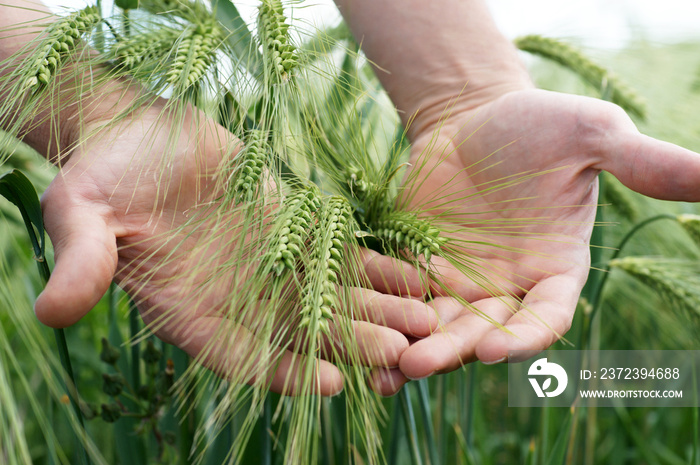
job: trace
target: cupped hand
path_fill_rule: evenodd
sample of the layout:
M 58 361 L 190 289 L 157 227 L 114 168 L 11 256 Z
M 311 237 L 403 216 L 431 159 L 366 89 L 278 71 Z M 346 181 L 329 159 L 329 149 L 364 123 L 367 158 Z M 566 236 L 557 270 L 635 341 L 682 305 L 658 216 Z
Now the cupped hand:
M 246 231 L 235 214 L 209 214 L 217 209 L 221 186 L 216 175 L 226 155 L 238 151 L 237 142 L 227 131 L 190 107 L 179 113 L 169 110 L 165 102 L 161 100 L 112 125 L 95 118 L 82 132 L 91 135 L 78 145 L 42 198 L 46 228 L 54 244 L 56 263 L 51 279 L 34 306 L 39 319 L 52 328 L 73 325 L 92 308 L 105 293 L 113 279 L 133 297 L 143 317 L 161 339 L 179 347 L 225 378 L 245 379 L 240 370 L 253 372 L 247 381 L 265 375 L 272 391 L 294 394 L 301 391 L 295 372 L 302 366 L 289 349 L 280 354 L 274 367 L 256 367 L 255 359 L 271 345 L 258 334 L 259 325 L 246 326 L 225 316 L 232 295 L 244 295 L 251 290 L 245 282 L 252 270 L 227 267 L 227 261 L 245 241 Z M 422 303 L 357 289 L 366 308 L 358 313 L 364 321 L 353 322 L 363 357 L 362 362 L 372 366 L 395 366 L 409 343 L 403 333 L 426 336 L 436 325 L 436 320 Z M 343 382 L 339 369 L 323 359 L 317 365 L 317 392 L 328 396 L 341 391 Z M 367 251 L 361 255 L 366 266 L 389 273 L 397 264 Z M 269 303 L 260 302 L 264 312 L 270 309 Z
M 400 370 L 376 370 L 374 380 L 400 386 L 406 377 L 415 379 L 450 370 L 477 359 L 489 364 L 506 361 L 510 350 L 541 351 L 560 339 L 570 328 L 576 304 L 589 270 L 589 243 L 595 216 L 598 193 L 597 173 L 601 170 L 609 171 L 630 189 L 658 199 L 700 201 L 700 154 L 640 134 L 628 116 L 618 106 L 595 99 L 526 88 L 505 94 L 476 108 L 454 112 L 432 125 L 427 125 L 414 139 L 412 155 L 413 172 L 408 181 L 406 198 L 412 208 L 428 209 L 434 221 L 451 230 L 452 244 L 472 274 L 465 275 L 442 257 L 431 258 L 437 280 L 432 284 L 435 297 L 430 303 L 445 325 L 429 337 L 417 340 L 401 355 Z

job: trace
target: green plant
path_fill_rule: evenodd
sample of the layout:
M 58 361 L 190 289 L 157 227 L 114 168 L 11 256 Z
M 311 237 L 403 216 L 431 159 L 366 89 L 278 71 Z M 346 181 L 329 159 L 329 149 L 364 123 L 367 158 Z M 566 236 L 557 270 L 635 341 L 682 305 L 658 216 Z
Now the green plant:
M 129 366 L 105 377 L 108 391 L 118 397 L 142 386 L 138 379 L 145 376 L 148 411 L 140 413 L 157 439 L 166 422 L 179 447 L 149 452 L 151 436 L 134 438 L 134 431 L 144 424 L 127 423 L 123 413 L 136 413 L 126 400 L 103 402 L 101 416 L 114 421 L 115 437 L 128 444 L 115 452 L 123 463 L 170 458 L 204 463 L 243 462 L 258 446 L 264 453 L 263 464 L 274 460 L 342 463 L 355 460 L 424 463 L 430 462 L 495 463 L 506 453 L 540 463 L 558 463 L 575 448 L 576 416 L 549 409 L 536 418 L 507 414 L 519 427 L 542 434 L 515 439 L 497 419 L 487 426 L 478 388 L 494 392 L 494 378 L 471 366 L 468 379 L 461 373 L 418 384 L 418 396 L 407 387 L 393 406 L 368 391 L 351 320 L 364 310 L 348 288 L 365 284 L 357 249 L 361 244 L 426 268 L 431 278 L 441 280 L 431 262 L 437 257 L 453 261 L 491 294 L 503 291 L 480 273 L 479 263 L 461 255 L 461 248 L 473 244 L 446 231 L 440 217 L 429 221 L 422 212 L 403 209 L 413 186 L 401 187 L 407 143 L 395 116 L 381 107 L 382 95 L 372 74 L 358 66 L 357 46 L 339 29 L 340 40 L 323 31 L 296 47 L 280 2 L 264 2 L 259 11 L 258 35 L 251 35 L 232 3 L 219 1 L 214 10 L 200 2 L 150 1 L 140 3 L 141 11 L 105 19 L 104 29 L 77 31 L 103 53 L 87 62 L 98 71 L 95 83 L 81 83 L 80 90 L 96 91 L 111 78 L 135 78 L 149 90 L 137 103 L 149 105 L 158 94 L 171 92 L 167 110 L 183 116 L 186 103 L 198 106 L 243 142 L 242 147 L 229 147 L 217 174 L 221 194 L 185 227 L 167 233 L 174 237 L 189 236 L 195 227 L 210 228 L 216 232 L 198 244 L 202 250 L 218 246 L 226 237 L 221 231 L 234 230 L 249 241 L 225 242 L 221 250 L 234 250 L 220 261 L 202 262 L 195 272 L 210 272 L 213 279 L 231 275 L 232 289 L 223 306 L 227 321 L 243 324 L 269 343 L 241 366 L 226 383 L 194 364 L 180 363 L 174 388 L 178 409 L 163 411 L 163 400 L 151 395 L 170 383 L 170 364 L 156 369 L 155 351 L 144 332 L 131 319 Z M 279 398 L 268 393 L 267 367 L 281 364 L 286 349 L 297 355 L 291 363 L 298 366 L 298 376 L 287 382 L 302 385 L 298 398 Z M 345 393 L 328 401 L 314 396 L 314 371 L 321 355 L 337 361 L 345 379 Z M 201 360 L 220 346 L 236 349 L 223 326 L 202 352 Z M 527 225 L 500 224 L 474 225 L 474 233 L 486 236 L 499 227 L 516 229 Z M 35 102 L 57 98 L 45 84 L 31 91 Z M 392 431 L 382 431 L 377 419 L 386 413 L 391 415 Z M 150 325 L 153 330 L 168 324 L 173 316 L 167 313 Z M 326 346 L 328 332 L 341 341 L 343 350 Z M 208 291 L 204 289 L 182 299 L 192 305 Z M 69 62 L 81 55 L 76 49 L 62 49 Z M 330 60 L 331 52 L 343 54 L 339 70 Z M 136 103 L 111 123 L 116 126 L 125 119 Z M 80 74 L 81 68 L 67 68 L 68 80 Z M 518 182 L 517 178 L 492 187 L 495 191 Z M 141 367 L 139 351 L 142 346 L 149 367 Z M 593 81 L 600 83 L 606 73 L 595 69 Z M 36 115 L 27 109 L 18 120 L 31 120 Z M 178 262 L 175 255 L 166 257 L 163 268 Z M 256 262 L 252 278 L 239 276 Z M 382 432 L 390 453 L 381 449 Z M 634 430 L 634 422 L 625 419 L 625 427 Z M 141 285 L 147 285 L 152 277 L 143 275 Z M 111 322 L 118 333 L 120 329 L 116 317 Z M 157 446 L 169 443 L 164 434 Z M 176 146 L 177 134 L 172 134 L 171 145 Z M 487 240 L 474 246 L 493 246 Z M 214 368 L 227 360 L 213 360 Z

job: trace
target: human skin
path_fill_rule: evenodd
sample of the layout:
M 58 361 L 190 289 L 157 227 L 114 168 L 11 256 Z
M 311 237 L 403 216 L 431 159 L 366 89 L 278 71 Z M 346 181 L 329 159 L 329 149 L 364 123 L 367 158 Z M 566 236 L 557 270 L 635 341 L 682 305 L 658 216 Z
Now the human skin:
M 181 111 L 171 111 L 165 100 L 154 98 L 149 106 L 134 110 L 116 123 L 112 120 L 143 92 L 137 84 L 121 80 L 106 82 L 98 91 L 57 95 L 66 110 L 43 122 L 42 117 L 51 113 L 47 108 L 37 110 L 37 121 L 22 132 L 23 139 L 62 168 L 41 199 L 45 225 L 54 247 L 56 263 L 50 281 L 35 303 L 35 312 L 40 321 L 57 329 L 75 324 L 100 300 L 113 280 L 129 292 L 144 318 L 160 338 L 179 347 L 225 378 L 232 377 L 263 351 L 266 341 L 260 340 L 254 328 L 226 319 L 227 299 L 243 281 L 208 272 L 222 266 L 242 238 L 234 226 L 218 232 L 213 239 L 208 236 L 217 223 L 213 220 L 192 228 L 186 227 L 190 218 L 217 205 L 221 187 L 215 175 L 225 157 L 236 155 L 240 143 L 226 130 L 191 106 Z M 372 341 L 360 349 L 363 363 L 369 366 L 397 366 L 401 354 L 408 346 L 407 335 L 426 336 L 437 326 L 437 316 L 422 302 L 367 289 L 352 289 L 364 307 L 353 324 L 359 341 Z M 260 369 L 248 380 L 265 375 L 272 391 L 291 394 L 299 393 L 296 371 L 302 365 L 288 349 L 279 355 L 279 364 Z M 40 4 L 12 0 L 1 7 L 0 29 L 36 21 L 46 23 L 49 12 Z M 416 270 L 404 270 L 400 263 L 370 251 L 361 252 L 362 264 L 384 277 L 399 274 L 417 283 Z M 334 395 L 343 388 L 341 372 L 331 363 L 322 359 L 317 366 L 315 390 L 324 395 Z M 24 30 L 20 36 L 6 29 L 0 41 L 0 58 L 6 60 L 38 34 Z M 395 293 L 423 294 L 423 287 L 400 284 Z M 70 89 L 79 79 L 66 72 L 62 88 Z M 229 270 L 233 278 L 250 270 Z M 230 217 L 227 224 L 236 224 L 237 216 Z M 213 352 L 202 353 L 218 341 Z
M 451 226 L 468 232 L 469 223 L 458 218 L 486 221 L 529 221 L 528 235 L 494 235 L 488 239 L 499 246 L 473 251 L 485 276 L 498 286 L 498 292 L 488 292 L 443 260 L 434 257 L 433 262 L 449 289 L 470 303 L 468 307 L 433 284 L 437 297 L 431 302 L 445 325 L 429 337 L 417 340 L 401 355 L 399 368 L 374 370 L 373 379 L 382 386 L 395 386 L 384 394 L 391 394 L 407 381 L 453 370 L 476 359 L 488 364 L 508 361 L 509 350 L 541 351 L 555 342 L 570 329 L 577 301 L 589 271 L 590 255 L 588 246 L 593 226 L 598 195 L 597 173 L 606 169 L 628 187 L 653 198 L 699 202 L 700 155 L 680 147 L 642 135 L 623 110 L 612 104 L 596 99 L 537 90 L 530 81 L 513 45 L 497 30 L 483 0 L 392 1 L 388 0 L 337 0 L 337 4 L 401 116 L 412 144 L 411 163 L 422 169 L 408 178 L 415 184 L 408 204 L 430 209 L 441 198 L 451 198 L 454 212 Z M 519 182 L 493 193 L 484 189 L 492 180 L 519 178 Z M 534 172 L 543 174 L 525 179 L 521 174 Z

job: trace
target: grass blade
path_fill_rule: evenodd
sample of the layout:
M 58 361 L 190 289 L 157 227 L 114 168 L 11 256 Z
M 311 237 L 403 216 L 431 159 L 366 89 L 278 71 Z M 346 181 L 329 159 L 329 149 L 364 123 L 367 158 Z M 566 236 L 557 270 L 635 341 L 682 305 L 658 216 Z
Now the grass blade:
M 436 444 L 432 418 L 431 414 L 429 390 L 427 379 L 422 379 L 416 382 L 419 396 L 419 409 L 425 430 L 428 452 L 431 464 L 436 465 L 443 463 L 439 460 L 438 453 Z
M 19 208 L 33 246 L 38 268 L 44 285 L 48 282 L 50 271 L 44 257 L 45 245 L 45 233 L 40 203 L 36 190 L 30 180 L 20 170 L 13 170 L 0 176 L 0 194 Z M 80 431 L 75 431 L 79 447 L 79 453 L 81 464 L 91 464 L 86 450 L 83 437 L 86 433 L 84 426 L 84 419 L 79 405 L 77 388 L 65 336 L 64 329 L 55 329 L 54 334 L 62 367 L 67 378 L 63 377 L 66 390 L 80 426 Z
M 214 0 L 212 4 L 218 20 L 228 31 L 227 41 L 234 54 L 251 75 L 257 79 L 262 78 L 262 57 L 258 49 L 257 43 L 253 37 L 235 5 L 229 0 Z
M 564 425 L 562 426 L 546 463 L 546 465 L 552 465 L 564 463 L 567 450 L 569 446 L 569 442 L 568 438 L 573 424 L 574 416 L 573 412 L 568 415 Z M 551 410 L 551 407 L 546 407 L 547 412 Z M 548 417 L 549 415 L 546 411 L 544 416 Z
M 399 394 L 400 403 L 406 431 L 408 433 L 409 447 L 411 455 L 411 462 L 415 465 L 422 465 L 422 461 L 418 441 L 417 429 L 409 389 L 409 385 L 408 384 L 402 388 Z
M 36 191 L 30 180 L 19 170 L 14 169 L 0 176 L 0 194 L 12 203 L 19 209 L 30 237 L 34 251 L 35 256 L 37 260 L 43 260 L 45 247 L 45 239 L 42 214 L 40 205 Z M 48 281 L 48 276 L 45 277 L 42 270 L 42 276 Z

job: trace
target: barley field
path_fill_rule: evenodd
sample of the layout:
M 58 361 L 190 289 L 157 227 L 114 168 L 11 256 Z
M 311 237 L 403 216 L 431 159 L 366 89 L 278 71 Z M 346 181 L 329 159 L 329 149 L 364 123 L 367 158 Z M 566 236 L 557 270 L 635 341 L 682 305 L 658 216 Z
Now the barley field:
M 117 127 L 139 105 L 158 109 L 158 118 L 179 129 L 193 123 L 189 111 L 195 107 L 243 142 L 240 151 L 230 144 L 214 178 L 215 201 L 203 202 L 181 226 L 164 230 L 163 238 L 176 243 L 151 274 L 141 274 L 137 264 L 127 277 L 133 300 L 115 284 L 78 324 L 56 331 L 39 323 L 32 309 L 54 266 L 53 248 L 44 232 L 38 200 L 58 170 L 17 138 L 22 121 L 36 117 L 30 104 L 14 112 L 9 101 L 0 104 L 3 125 L 0 182 L 0 464 L 280 464 L 284 463 L 355 464 L 700 464 L 700 410 L 693 408 L 610 407 L 508 408 L 508 366 L 471 363 L 453 372 L 407 383 L 395 396 L 381 397 L 372 391 L 351 321 L 359 307 L 350 287 L 369 287 L 361 268 L 360 245 L 428 271 L 436 257 L 444 258 L 486 290 L 493 286 L 462 253 L 471 240 L 408 204 L 413 190 L 399 186 L 406 172 L 409 144 L 397 114 L 345 25 L 290 35 L 295 25 L 279 1 L 263 0 L 255 27 L 247 28 L 233 3 L 221 0 L 215 13 L 203 3 L 167 0 L 120 1 L 111 16 L 93 6 L 61 17 L 12 72 L 1 77 L 0 87 L 39 105 L 60 95 L 59 75 L 73 72 L 64 64 L 79 57 L 96 72 L 85 88 L 100 90 L 114 78 L 139 80 L 145 91 L 110 123 Z M 612 176 L 602 172 L 597 221 L 592 240 L 592 267 L 571 329 L 553 350 L 697 350 L 700 316 L 700 208 L 694 204 L 652 200 L 626 188 Z M 655 44 L 640 39 L 615 52 L 578 47 L 574 41 L 530 35 L 516 40 L 539 88 L 604 98 L 624 107 L 644 133 L 700 152 L 700 43 Z M 196 253 L 192 271 L 169 278 L 189 284 L 174 300 L 193 307 L 216 294 L 225 316 L 211 325 L 202 354 L 232 351 L 240 346 L 225 335 L 228 321 L 245 326 L 266 340 L 231 370 L 224 357 L 193 357 L 160 339 L 153 332 L 186 326 L 173 312 L 145 313 L 146 325 L 136 307 L 149 297 L 143 291 L 190 246 Z M 166 134 L 164 156 L 143 169 L 166 194 L 175 182 L 167 176 L 183 132 Z M 336 363 L 345 381 L 343 392 L 319 397 L 315 371 L 322 354 Z M 299 376 L 278 388 L 295 396 L 276 395 L 265 368 L 283 363 L 283 351 L 311 356 L 293 358 Z M 489 228 L 476 233 L 481 247 L 489 247 Z M 344 351 L 323 343 L 330 337 L 339 338 Z M 98 53 L 85 54 L 79 43 L 88 42 Z M 201 286 L 191 285 L 201 273 L 207 278 Z M 227 382 L 215 375 L 225 369 Z M 496 187 L 508 190 L 510 180 Z

